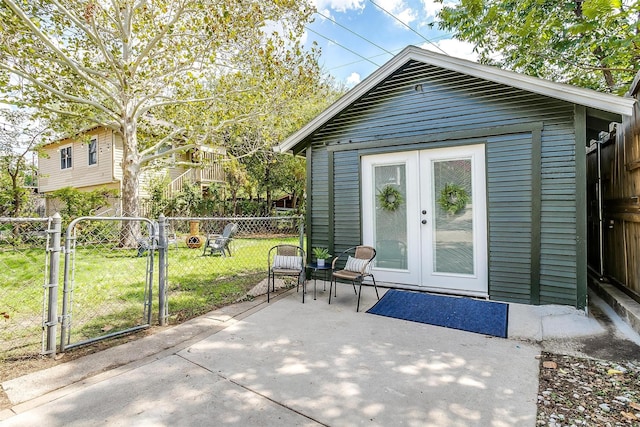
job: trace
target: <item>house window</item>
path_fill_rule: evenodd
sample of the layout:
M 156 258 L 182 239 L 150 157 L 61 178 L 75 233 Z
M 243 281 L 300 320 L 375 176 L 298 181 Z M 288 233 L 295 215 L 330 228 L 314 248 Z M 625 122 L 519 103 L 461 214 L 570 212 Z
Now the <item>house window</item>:
M 97 140 L 96 138 L 92 138 L 88 146 L 88 164 L 89 166 L 97 164 Z
M 72 167 L 72 146 L 68 146 L 60 149 L 61 169 L 67 169 Z

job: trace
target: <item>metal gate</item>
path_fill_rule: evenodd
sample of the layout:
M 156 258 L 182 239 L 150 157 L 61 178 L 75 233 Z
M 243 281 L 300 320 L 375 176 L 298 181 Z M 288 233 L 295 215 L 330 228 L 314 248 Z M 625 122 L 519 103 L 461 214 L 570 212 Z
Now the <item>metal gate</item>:
M 169 322 L 169 298 L 176 319 L 212 310 L 216 305 L 201 296 L 226 291 L 229 304 L 246 296 L 242 287 L 229 286 L 229 277 L 238 278 L 247 282 L 266 274 L 265 255 L 273 245 L 284 243 L 303 245 L 303 217 L 217 218 L 167 218 L 160 216 L 156 221 L 145 218 L 105 217 L 83 217 L 76 219 L 63 229 L 61 216 L 56 214 L 50 218 L 0 218 L 0 343 L 0 362 L 43 354 L 54 356 L 57 352 L 145 328 L 155 323 L 163 326 Z M 231 222 L 237 223 L 237 232 L 229 247 L 229 256 L 205 251 L 207 241 Z M 168 279 L 169 256 L 173 262 L 171 284 Z M 125 239 L 127 230 L 136 233 L 134 239 Z M 194 222 L 198 223 L 200 231 L 191 230 Z M 195 239 L 203 245 L 198 248 L 192 245 Z
M 67 228 L 64 240 L 64 261 L 60 351 L 149 327 L 152 321 L 154 253 L 158 245 L 158 225 L 146 218 L 110 217 L 81 217 L 72 221 Z
M 49 258 L 47 253 L 50 243 L 52 218 L 11 218 L 1 217 L 0 223 L 0 364 L 7 360 L 20 360 L 38 354 L 46 354 L 45 341 L 45 334 L 47 322 L 47 298 L 49 291 Z

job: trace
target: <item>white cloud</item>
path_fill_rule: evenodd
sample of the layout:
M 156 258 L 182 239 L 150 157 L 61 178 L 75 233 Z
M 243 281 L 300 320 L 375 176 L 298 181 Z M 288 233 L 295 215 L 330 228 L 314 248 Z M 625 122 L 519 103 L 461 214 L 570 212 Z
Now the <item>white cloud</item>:
M 408 25 L 417 19 L 417 13 L 402 0 L 377 0 L 376 2 L 379 6 L 395 16 L 399 20 L 405 24 Z
M 326 9 L 328 8 L 322 9 L 317 8 L 317 10 L 319 13 L 320 18 L 323 22 L 325 19 L 326 18 L 331 19 L 335 19 L 331 12 L 331 9 Z
M 423 9 L 426 14 L 427 18 L 435 18 L 440 11 L 444 6 L 455 6 L 457 2 L 455 1 L 445 1 L 442 3 L 437 3 L 433 0 L 422 0 Z
M 312 3 L 315 4 L 316 8 L 324 13 L 325 15 L 330 16 L 329 13 L 325 13 L 325 11 L 332 10 L 339 12 L 345 12 L 351 10 L 360 10 L 364 9 L 366 0 L 312 0 Z
M 356 72 L 352 72 L 350 76 L 348 76 L 345 82 L 349 87 L 355 86 L 356 84 L 360 83 L 361 79 L 361 75 Z
M 323 15 L 333 19 L 333 12 L 361 11 L 366 7 L 367 0 L 310 0 L 314 4 L 317 10 Z M 416 20 L 418 16 L 416 11 L 407 5 L 405 0 L 376 0 L 376 4 L 383 8 L 396 17 L 402 22 L 407 25 Z M 372 4 L 368 7 L 375 7 Z
M 443 5 L 442 3 L 437 3 L 432 0 L 422 0 L 423 6 L 423 8 L 425 12 L 427 17 L 435 17 L 441 9 L 442 9 Z
M 434 43 L 441 49 L 439 49 L 430 43 L 426 43 L 421 46 L 424 49 L 440 53 L 443 51 L 452 56 L 477 62 L 478 57 L 477 53 L 473 51 L 473 44 L 455 39 L 443 39 Z
M 417 16 L 417 15 L 413 9 L 409 8 L 407 8 L 398 13 L 393 14 L 400 20 L 400 21 L 407 25 L 416 20 Z

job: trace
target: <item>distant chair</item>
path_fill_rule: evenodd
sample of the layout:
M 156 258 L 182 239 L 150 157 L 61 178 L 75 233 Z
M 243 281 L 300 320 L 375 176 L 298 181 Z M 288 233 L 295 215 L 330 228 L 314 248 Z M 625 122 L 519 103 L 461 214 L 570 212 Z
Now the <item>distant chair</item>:
M 177 248 L 179 247 L 177 235 L 175 232 L 176 231 L 168 231 L 167 234 L 167 245 L 168 247 L 172 245 L 174 245 L 176 249 Z
M 138 251 L 137 256 L 140 257 L 147 251 L 152 247 L 156 247 L 159 243 L 159 225 L 155 220 L 153 224 L 154 228 L 153 236 L 149 236 L 149 238 L 140 238 L 137 240 L 138 244 Z M 167 229 L 167 247 L 173 245 L 178 249 L 178 240 L 175 232 L 169 232 Z
M 268 303 L 270 300 L 270 292 L 275 291 L 275 276 L 283 276 L 296 277 L 297 281 L 297 291 L 299 291 L 300 282 L 302 282 L 303 290 L 302 302 L 304 303 L 304 299 L 306 288 L 304 273 L 305 273 L 305 252 L 301 247 L 293 245 L 277 245 L 270 249 L 268 255 L 268 278 L 267 289 Z
M 205 245 L 204 244 L 203 256 L 207 254 L 207 250 L 209 250 L 209 254 L 219 253 L 223 256 L 231 256 L 230 243 L 234 235 L 236 234 L 238 227 L 236 223 L 228 223 L 224 228 L 222 234 L 212 234 L 208 235 Z
M 379 296 L 374 276 L 371 272 L 371 263 L 376 255 L 376 251 L 374 247 L 361 245 L 347 249 L 335 258 L 332 263 L 332 275 L 329 294 L 329 305 L 331 302 L 332 289 L 335 283 L 337 289 L 337 279 L 347 280 L 351 283 L 358 298 L 356 311 L 359 311 L 360 298 L 362 285 L 365 278 L 369 277 L 372 279 L 378 300 Z M 344 268 L 340 270 L 336 270 L 336 265 L 344 261 L 345 263 Z M 359 286 L 356 291 L 356 282 Z

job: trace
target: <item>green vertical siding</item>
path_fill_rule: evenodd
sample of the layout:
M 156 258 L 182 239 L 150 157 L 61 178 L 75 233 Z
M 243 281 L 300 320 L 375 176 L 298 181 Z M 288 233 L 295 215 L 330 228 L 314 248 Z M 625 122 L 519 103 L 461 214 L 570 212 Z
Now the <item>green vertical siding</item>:
M 308 141 L 313 146 L 312 219 L 313 245 L 331 241 L 337 249 L 359 244 L 361 237 L 358 155 L 372 148 L 383 151 L 421 149 L 459 143 L 446 135 L 464 135 L 486 144 L 487 156 L 490 296 L 494 299 L 529 303 L 578 305 L 576 287 L 578 279 L 576 242 L 578 237 L 576 209 L 576 128 L 573 104 L 420 63 L 410 62 L 317 131 Z M 526 131 L 503 132 L 510 135 L 488 137 L 493 129 L 509 129 L 529 126 Z M 333 236 L 328 236 L 328 219 L 333 216 Z M 329 169 L 327 150 L 333 151 L 333 162 Z M 332 193 L 328 192 L 328 180 L 332 181 Z M 328 175 L 331 168 L 334 177 Z

